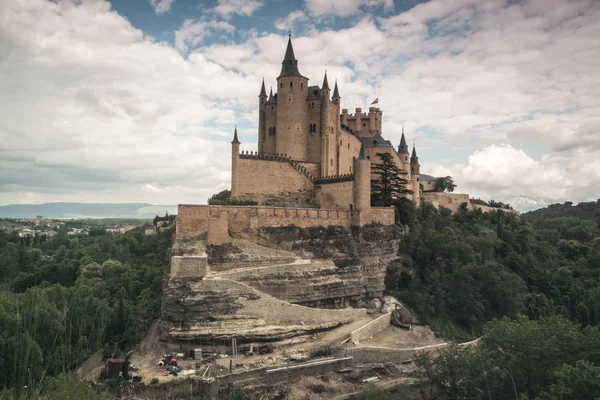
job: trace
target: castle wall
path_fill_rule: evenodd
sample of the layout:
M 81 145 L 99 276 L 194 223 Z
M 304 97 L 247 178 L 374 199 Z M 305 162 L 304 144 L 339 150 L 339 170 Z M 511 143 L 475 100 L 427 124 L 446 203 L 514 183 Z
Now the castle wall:
M 232 239 L 229 235 L 228 230 L 228 214 L 224 212 L 219 215 L 209 218 L 208 223 L 208 242 L 212 244 L 223 244 L 230 243 Z
M 322 226 L 335 226 L 350 227 L 352 214 L 349 210 L 316 209 L 304 208 L 287 208 L 252 206 L 220 206 L 198 205 L 178 205 L 178 212 L 176 233 L 178 237 L 200 236 L 208 234 L 209 218 L 220 218 L 223 212 L 227 214 L 228 228 L 229 233 L 240 233 L 250 229 L 258 229 L 266 227 L 276 227 L 292 225 L 303 228 Z
M 287 162 L 271 160 L 248 159 L 240 158 L 238 168 L 238 189 L 236 195 L 246 195 L 255 193 L 259 190 L 261 195 L 276 195 L 311 190 L 314 188 L 313 184 L 306 176 L 299 172 Z
M 395 214 L 394 207 L 371 207 L 371 212 L 373 223 L 378 223 L 387 226 L 395 224 Z
M 361 145 L 361 141 L 355 136 L 345 131 L 341 131 L 340 139 L 338 144 L 339 152 L 339 174 L 350 174 L 354 173 L 353 168 L 354 163 L 354 159 L 357 158 L 360 152 Z
M 347 181 L 343 182 L 328 183 L 315 186 L 315 195 L 316 201 L 320 208 L 325 208 L 332 209 L 332 208 L 349 210 L 351 205 L 353 204 L 354 181 Z
M 420 183 L 423 187 L 423 191 L 426 192 L 433 191 L 435 188 L 435 180 L 425 180 L 421 179 L 420 182 Z
M 431 203 L 434 207 L 439 209 L 440 206 L 442 206 L 449 209 L 453 212 L 457 212 L 461 204 L 464 203 L 470 204 L 468 194 L 443 193 L 435 192 L 429 192 L 425 193 L 422 193 L 421 198 L 424 202 Z
M 376 334 L 389 327 L 391 322 L 391 313 L 387 313 L 371 321 L 359 328 L 355 330 L 350 333 L 350 339 L 351 343 L 356 344 L 360 343 L 360 341 L 368 339 L 372 337 Z

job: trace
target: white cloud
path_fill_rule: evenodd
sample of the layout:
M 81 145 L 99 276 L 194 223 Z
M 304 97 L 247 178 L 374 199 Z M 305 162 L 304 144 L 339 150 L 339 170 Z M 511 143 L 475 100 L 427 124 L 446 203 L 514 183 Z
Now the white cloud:
M 308 17 L 303 10 L 297 10 L 292 12 L 287 16 L 283 18 L 280 18 L 275 21 L 275 27 L 280 30 L 287 31 L 288 29 L 292 29 L 297 22 L 308 21 Z
M 313 16 L 317 16 L 332 15 L 344 17 L 358 14 L 363 8 L 368 10 L 379 7 L 382 7 L 389 10 L 394 8 L 393 0 L 346 0 L 342 1 L 338 0 L 306 0 L 305 3 L 309 13 Z
M 476 197 L 483 197 L 506 196 L 518 194 L 536 197 L 551 198 L 561 200 L 590 198 L 590 189 L 600 186 L 600 152 L 594 151 L 579 150 L 576 157 L 569 159 L 544 155 L 539 160 L 535 160 L 524 151 L 507 144 L 490 145 L 474 152 L 469 156 L 467 164 L 457 164 L 444 166 L 438 165 L 430 165 L 428 171 L 437 176 L 452 175 L 458 186 L 457 192 L 466 192 Z
M 174 1 L 176 0 L 148 0 L 151 5 L 155 8 L 155 12 L 159 15 L 164 13 L 170 11 L 172 3 L 176 2 Z
M 218 0 L 218 5 L 214 8 L 214 12 L 226 18 L 230 17 L 232 14 L 236 14 L 245 16 L 249 16 L 253 14 L 256 10 L 263 6 L 262 2 L 258 0 Z
M 223 21 L 217 21 L 213 20 L 209 21 L 197 21 L 186 19 L 181 26 L 175 33 L 175 47 L 182 53 L 187 51 L 188 49 L 197 47 L 205 38 L 218 32 L 222 32 L 229 35 L 235 31 L 235 27 L 227 22 Z
M 257 96 L 263 75 L 268 89 L 278 75 L 288 35 L 250 34 L 245 42 L 231 43 L 228 36 L 236 29 L 225 21 L 185 21 L 176 34 L 175 46 L 151 40 L 103 1 L 73 3 L 36 0 L 13 0 L 0 9 L 0 76 L 2 84 L 0 110 L 0 202 L 50 200 L 182 202 L 200 202 L 229 185 L 229 143 L 232 125 L 239 123 L 243 149 L 255 150 Z M 404 122 L 409 141 L 416 138 L 423 172 L 453 175 L 460 189 L 482 197 L 496 197 L 506 193 L 577 199 L 599 198 L 600 174 L 600 77 L 600 42 L 589 38 L 600 37 L 600 3 L 589 0 L 518 2 L 507 6 L 503 0 L 434 0 L 387 19 L 375 19 L 365 14 L 343 30 L 308 31 L 293 41 L 301 72 L 320 85 L 326 68 L 331 82 L 337 78 L 344 108 L 366 107 L 377 96 L 384 114 L 384 136 L 396 144 Z M 308 23 L 301 10 L 277 21 L 280 25 Z M 348 1 L 362 13 L 376 3 Z M 206 47 L 206 37 L 224 39 Z

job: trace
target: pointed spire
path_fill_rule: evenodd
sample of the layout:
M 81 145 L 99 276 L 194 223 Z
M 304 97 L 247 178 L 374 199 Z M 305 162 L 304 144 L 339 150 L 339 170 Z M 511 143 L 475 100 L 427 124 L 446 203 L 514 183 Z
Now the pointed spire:
M 398 154 L 409 154 L 409 152 L 405 137 L 404 130 L 404 125 L 402 129 L 402 134 L 400 144 L 398 148 Z
M 235 127 L 234 133 L 234 137 L 232 142 L 230 143 L 235 144 L 240 144 L 240 142 L 238 138 L 237 129 L 237 124 Z
M 416 151 L 415 145 L 413 142 L 413 147 L 410 162 L 412 164 L 418 164 L 418 157 Z
M 337 78 L 335 82 L 333 96 L 331 96 L 335 99 L 340 99 L 339 90 L 338 92 Z
M 361 146 L 359 154 L 359 159 L 366 159 L 365 152 L 364 142 L 363 144 L 361 140 Z
M 261 90 L 259 96 L 260 97 L 265 97 L 267 96 L 266 93 L 264 79 L 264 77 L 262 81 Z
M 269 99 L 268 97 L 268 102 L 271 102 L 273 99 L 273 91 L 271 86 L 270 90 Z
M 292 75 L 301 76 L 298 67 L 298 62 L 295 57 L 292 44 L 291 38 L 291 34 L 290 32 L 287 47 L 284 58 L 282 62 L 282 68 L 279 77 L 284 76 L 288 76 Z
M 328 83 L 327 74 L 326 70 L 325 73 L 322 88 L 323 91 L 327 90 L 328 92 L 330 89 Z

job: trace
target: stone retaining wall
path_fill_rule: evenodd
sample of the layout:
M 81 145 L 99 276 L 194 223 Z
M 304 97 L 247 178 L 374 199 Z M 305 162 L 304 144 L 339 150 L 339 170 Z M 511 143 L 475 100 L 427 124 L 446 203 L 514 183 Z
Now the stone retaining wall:
M 368 339 L 390 326 L 391 318 L 391 313 L 386 313 L 361 327 L 355 330 L 350 333 L 350 342 L 354 344 L 358 344 L 362 340 Z

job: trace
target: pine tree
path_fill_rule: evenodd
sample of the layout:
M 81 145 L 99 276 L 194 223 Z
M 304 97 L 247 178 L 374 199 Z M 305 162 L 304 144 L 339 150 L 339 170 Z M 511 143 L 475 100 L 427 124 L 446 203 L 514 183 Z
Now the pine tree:
M 392 206 L 395 200 L 403 197 L 408 194 L 413 192 L 406 187 L 410 183 L 408 179 L 404 178 L 408 172 L 397 167 L 389 153 L 376 153 L 380 159 L 380 163 L 371 165 L 372 173 L 377 178 L 371 179 L 371 204 L 374 206 Z

